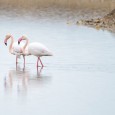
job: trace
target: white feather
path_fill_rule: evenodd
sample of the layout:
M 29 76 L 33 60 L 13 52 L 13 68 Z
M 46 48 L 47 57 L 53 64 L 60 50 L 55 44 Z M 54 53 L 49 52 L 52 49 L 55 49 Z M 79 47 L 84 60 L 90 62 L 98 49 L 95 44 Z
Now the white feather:
M 28 53 L 30 54 L 38 57 L 39 56 L 52 56 L 53 54 L 52 53 L 47 47 L 40 43 L 36 42 L 32 43 L 31 42 L 28 46 Z

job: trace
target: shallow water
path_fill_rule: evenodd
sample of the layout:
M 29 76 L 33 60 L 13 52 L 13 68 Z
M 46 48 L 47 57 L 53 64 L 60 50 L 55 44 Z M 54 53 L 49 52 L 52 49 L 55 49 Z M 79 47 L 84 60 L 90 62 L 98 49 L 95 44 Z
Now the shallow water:
M 0 52 L 1 56 L 0 67 L 0 106 L 1 110 L 0 110 L 3 115 L 14 115 L 12 114 L 21 115 L 30 114 L 39 115 L 79 115 L 114 115 L 115 113 L 114 109 L 115 103 L 115 52 L 115 34 L 104 31 L 76 25 L 74 21 L 84 16 L 79 14 L 77 11 L 75 15 L 66 10 L 64 12 L 64 16 L 60 9 L 56 9 L 53 11 L 49 8 L 47 11 L 42 9 L 38 11 L 37 16 L 35 12 L 25 12 L 27 11 L 18 12 L 15 8 L 11 11 L 1 10 L 0 13 L 0 23 L 1 21 L 0 30 L 1 30 L 0 34 L 1 38 L 0 41 L 1 45 Z M 13 34 L 14 38 L 17 40 L 21 35 L 26 34 L 30 40 L 30 42 L 37 41 L 42 43 L 46 45 L 54 53 L 54 57 L 43 57 L 42 59 L 45 66 L 44 68 L 39 67 L 37 71 L 36 67 L 36 57 L 31 56 L 26 58 L 26 66 L 24 70 L 23 65 L 23 58 L 19 59 L 19 62 L 16 68 L 15 63 L 15 56 L 9 54 L 8 49 L 3 43 L 5 35 L 9 32 Z M 7 43 L 10 44 L 10 41 Z

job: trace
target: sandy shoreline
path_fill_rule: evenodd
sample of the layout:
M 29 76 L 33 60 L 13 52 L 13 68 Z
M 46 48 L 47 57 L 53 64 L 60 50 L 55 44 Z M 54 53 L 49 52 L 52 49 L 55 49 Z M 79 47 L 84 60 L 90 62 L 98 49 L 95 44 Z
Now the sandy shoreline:
M 78 26 L 79 24 L 88 26 L 98 29 L 109 30 L 107 31 L 115 32 L 115 9 L 113 10 L 109 13 L 104 16 L 103 16 L 99 18 L 92 18 L 88 20 L 89 19 L 84 19 L 77 21 Z

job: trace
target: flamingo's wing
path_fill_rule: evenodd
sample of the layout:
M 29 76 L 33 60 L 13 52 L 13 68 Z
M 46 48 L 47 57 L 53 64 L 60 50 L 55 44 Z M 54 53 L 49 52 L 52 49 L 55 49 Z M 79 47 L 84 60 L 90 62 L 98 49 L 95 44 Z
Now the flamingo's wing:
M 31 54 L 37 56 L 51 56 L 52 55 L 51 52 L 47 47 L 40 43 L 36 42 L 34 43 L 30 43 L 28 47 L 28 49 L 30 53 Z

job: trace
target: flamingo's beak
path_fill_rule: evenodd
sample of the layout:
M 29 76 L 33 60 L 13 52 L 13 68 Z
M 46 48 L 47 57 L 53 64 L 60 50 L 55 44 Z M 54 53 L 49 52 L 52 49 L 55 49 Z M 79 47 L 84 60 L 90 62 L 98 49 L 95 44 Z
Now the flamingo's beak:
M 7 46 L 7 43 L 4 44 Z
M 20 41 L 18 41 L 18 46 L 20 43 Z
M 18 39 L 18 43 L 19 45 L 22 40 L 22 37 Z
M 4 43 L 7 47 L 7 39 L 6 40 L 5 38 Z

